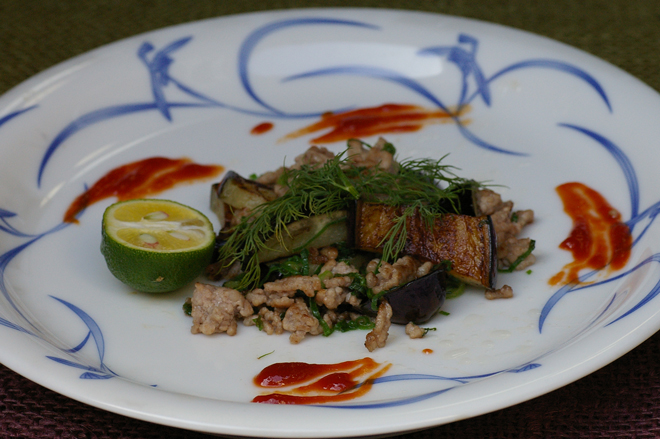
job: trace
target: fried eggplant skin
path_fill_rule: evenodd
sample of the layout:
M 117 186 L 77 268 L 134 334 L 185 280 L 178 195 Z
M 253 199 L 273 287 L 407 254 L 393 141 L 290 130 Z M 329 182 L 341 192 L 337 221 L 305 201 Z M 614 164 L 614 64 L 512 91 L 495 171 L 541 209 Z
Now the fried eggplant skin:
M 447 273 L 442 270 L 437 270 L 431 273 L 388 291 L 383 298 L 389 302 L 393 312 L 391 322 L 397 324 L 406 324 L 410 322 L 417 324 L 425 323 L 438 313 L 444 303 L 446 295 L 447 277 Z

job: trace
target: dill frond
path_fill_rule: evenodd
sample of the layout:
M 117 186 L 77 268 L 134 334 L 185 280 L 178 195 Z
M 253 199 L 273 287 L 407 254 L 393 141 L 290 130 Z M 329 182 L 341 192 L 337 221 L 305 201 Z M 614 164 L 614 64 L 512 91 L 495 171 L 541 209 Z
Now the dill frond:
M 235 227 L 229 237 L 219 251 L 218 259 L 224 267 L 229 267 L 237 261 L 241 263 L 244 274 L 237 289 L 255 288 L 262 278 L 257 253 L 265 247 L 265 242 L 273 235 L 281 242 L 289 224 L 300 219 L 347 209 L 355 200 L 376 201 L 393 206 L 402 206 L 401 216 L 395 219 L 395 225 L 385 239 L 382 260 L 393 261 L 402 251 L 406 241 L 406 220 L 418 212 L 431 226 L 436 217 L 442 213 L 458 211 L 457 200 L 466 189 L 466 184 L 474 185 L 471 181 L 455 176 L 454 167 L 440 163 L 446 156 L 437 160 L 427 159 L 409 159 L 400 162 L 397 173 L 389 173 L 376 167 L 368 168 L 356 166 L 347 157 L 346 150 L 319 166 L 304 165 L 297 169 L 287 169 L 277 182 L 288 189 L 283 196 L 258 206 Z

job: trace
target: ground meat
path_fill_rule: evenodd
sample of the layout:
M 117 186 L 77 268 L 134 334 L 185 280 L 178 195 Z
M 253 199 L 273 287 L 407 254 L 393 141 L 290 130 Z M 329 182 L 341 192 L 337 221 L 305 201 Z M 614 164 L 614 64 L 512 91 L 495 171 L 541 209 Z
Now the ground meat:
M 424 329 L 423 329 L 417 325 L 412 322 L 410 322 L 406 325 L 405 329 L 405 333 L 412 339 L 416 339 L 421 338 L 424 336 Z
M 366 277 L 367 285 L 372 291 L 375 294 L 413 280 L 416 278 L 416 274 L 420 264 L 415 258 L 408 256 L 404 256 L 392 264 L 376 259 L 369 262 L 366 269 L 367 273 Z M 378 268 L 378 274 L 375 273 L 377 266 Z M 378 266 L 380 261 L 380 268 Z
M 532 210 L 523 210 L 512 212 L 513 208 L 513 202 L 509 201 L 503 202 L 500 195 L 488 189 L 484 189 L 477 192 L 476 196 L 478 213 L 491 216 L 497 239 L 497 246 L 498 264 L 499 268 L 505 268 L 509 266 L 513 263 L 523 254 L 529 249 L 530 241 L 528 238 L 522 239 L 516 238 L 525 226 L 533 222 L 534 218 L 534 214 Z M 532 265 L 535 261 L 535 257 L 531 254 L 517 266 L 515 270 L 522 270 Z
M 300 155 L 295 158 L 295 164 L 290 168 L 295 169 L 300 169 L 304 165 L 311 165 L 312 168 L 318 168 L 326 162 L 333 159 L 335 155 L 324 147 L 320 147 L 315 145 L 310 147 L 307 151 Z
M 383 148 L 387 142 L 382 138 L 381 138 L 370 148 L 366 148 L 361 141 L 354 139 L 348 141 L 348 149 L 347 154 L 348 160 L 357 166 L 372 168 L 377 167 L 388 172 L 395 173 L 398 167 L 391 153 L 383 150 Z
M 478 210 L 477 215 L 491 215 L 500 208 L 502 204 L 502 200 L 500 195 L 491 190 L 487 189 L 483 189 L 476 192 L 476 199 Z
M 322 329 L 318 321 L 311 313 L 311 312 L 302 298 L 297 298 L 294 304 L 288 308 L 282 323 L 284 330 L 291 332 L 289 339 L 292 344 L 297 344 L 302 341 L 307 333 L 311 335 L 317 335 L 321 333 Z
M 266 294 L 277 293 L 294 293 L 299 290 L 309 297 L 313 297 L 317 291 L 321 289 L 322 285 L 318 276 L 308 276 L 296 275 L 289 277 L 276 280 L 272 282 L 268 282 L 264 284 L 263 288 Z
M 356 296 L 350 293 L 348 293 L 345 300 L 348 304 L 358 308 L 362 302 L 362 300 Z
M 390 305 L 387 301 L 383 301 L 379 306 L 377 314 L 375 326 L 373 330 L 366 335 L 365 347 L 371 352 L 378 348 L 382 348 L 385 346 L 388 336 L 388 332 L 391 325 L 392 309 Z
M 262 289 L 255 289 L 255 290 L 248 292 L 245 297 L 255 308 L 262 305 L 279 308 L 287 308 L 294 303 L 295 290 L 280 291 L 274 292 L 266 292 Z
M 253 309 L 249 302 L 245 299 L 241 293 L 236 290 L 206 284 L 196 283 L 191 303 L 192 307 L 191 315 L 193 319 L 193 324 L 190 331 L 194 334 L 201 333 L 208 335 L 215 333 L 225 332 L 229 335 L 235 335 L 237 330 L 237 322 L 236 318 L 240 316 L 245 317 L 249 316 L 253 314 Z
M 322 265 L 329 261 L 328 260 L 327 256 L 321 254 L 318 248 L 313 247 L 309 247 L 311 248 L 308 248 L 309 254 L 309 264 Z
M 311 146 L 308 150 L 296 157 L 293 165 L 287 168 L 281 167 L 273 171 L 267 172 L 259 176 L 256 180 L 259 183 L 271 186 L 278 197 L 284 195 L 287 191 L 287 187 L 277 184 L 277 182 L 281 176 L 285 173 L 287 169 L 299 169 L 304 165 L 310 165 L 314 168 L 319 167 L 329 160 L 334 159 L 334 154 L 326 149 L 325 147 Z
M 511 287 L 507 285 L 505 285 L 499 289 L 493 290 L 486 290 L 485 295 L 486 299 L 492 300 L 502 298 L 509 298 L 513 297 L 513 291 Z
M 430 273 L 434 265 L 431 261 L 427 261 L 418 267 L 416 274 L 416 277 L 419 278 L 425 276 Z
M 351 273 L 357 273 L 358 271 L 357 269 L 349 265 L 342 261 L 338 263 L 332 268 L 331 272 L 335 275 L 343 275 Z
M 281 334 L 284 332 L 283 323 L 280 315 L 282 311 L 277 310 L 273 311 L 269 309 L 264 307 L 259 310 L 258 317 L 261 321 L 262 325 L 262 330 L 269 335 L 277 334 Z M 256 318 L 252 317 L 251 321 L 255 324 L 254 321 Z
M 299 169 L 304 165 L 312 165 L 312 167 L 317 167 L 334 158 L 334 154 L 324 147 L 312 146 L 303 153 L 294 158 L 294 163 L 288 169 Z M 267 172 L 259 176 L 256 180 L 258 182 L 267 185 L 271 185 L 275 184 L 281 175 L 285 172 L 287 168 L 283 167 L 280 167 L 274 171 Z
M 256 182 L 266 185 L 274 185 L 284 172 L 285 172 L 286 168 L 284 167 L 280 167 L 274 171 L 270 171 L 263 174 L 259 176 L 256 180 Z
M 327 289 L 323 289 L 318 292 L 315 298 L 316 302 L 320 305 L 324 305 L 326 307 L 330 310 L 336 309 L 342 303 L 343 303 L 348 293 L 341 287 L 332 287 Z
M 337 248 L 330 246 L 326 247 L 324 247 L 320 249 L 320 254 L 325 257 L 329 260 L 336 260 L 339 254 L 339 252 Z
M 518 239 L 516 238 L 510 238 L 505 244 L 505 251 L 502 257 L 498 257 L 501 262 L 501 268 L 507 267 L 514 263 L 518 258 L 526 252 L 529 248 L 531 239 L 527 238 Z M 515 270 L 523 270 L 534 264 L 536 260 L 534 254 L 530 254 L 516 266 Z
M 349 287 L 352 283 L 352 279 L 348 276 L 339 276 L 335 277 L 329 278 L 323 281 L 323 285 L 327 288 L 342 287 Z

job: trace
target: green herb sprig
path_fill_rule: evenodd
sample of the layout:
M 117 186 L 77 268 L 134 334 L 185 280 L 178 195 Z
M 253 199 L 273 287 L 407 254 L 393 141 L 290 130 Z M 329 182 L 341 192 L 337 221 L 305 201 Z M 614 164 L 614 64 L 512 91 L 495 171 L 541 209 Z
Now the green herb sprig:
M 446 156 L 438 160 L 426 159 L 410 159 L 400 162 L 396 173 L 391 173 L 376 167 L 368 168 L 357 166 L 350 161 L 345 150 L 321 166 L 302 165 L 300 169 L 286 170 L 277 182 L 288 189 L 283 196 L 258 206 L 235 227 L 224 244 L 219 250 L 218 260 L 222 262 L 222 267 L 229 267 L 237 261 L 241 263 L 243 274 L 235 288 L 243 290 L 258 286 L 262 278 L 260 265 L 257 255 L 270 237 L 275 236 L 281 243 L 287 231 L 287 224 L 308 217 L 347 209 L 351 203 L 357 200 L 375 201 L 394 206 L 405 206 L 401 216 L 395 219 L 395 225 L 383 241 L 383 260 L 392 262 L 403 249 L 407 238 L 406 222 L 408 217 L 418 213 L 426 221 L 432 224 L 435 217 L 444 213 L 458 210 L 456 203 L 461 193 L 466 190 L 467 180 L 456 176 L 453 172 L 454 167 L 440 163 Z

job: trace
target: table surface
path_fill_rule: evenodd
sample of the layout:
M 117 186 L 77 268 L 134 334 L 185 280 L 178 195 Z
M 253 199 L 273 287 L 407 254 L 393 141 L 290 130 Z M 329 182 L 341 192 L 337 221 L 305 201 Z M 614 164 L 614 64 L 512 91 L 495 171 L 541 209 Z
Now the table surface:
M 660 91 L 660 3 L 656 0 L 557 0 L 542 2 L 534 0 L 372 0 L 236 0 L 174 0 L 162 1 L 94 0 L 1 0 L 0 5 L 0 94 L 40 71 L 76 55 L 122 38 L 171 25 L 207 18 L 252 11 L 304 7 L 382 7 L 436 12 L 490 21 L 540 34 L 582 49 L 616 65 Z M 418 432 L 396 436 L 402 439 L 457 437 L 465 438 L 554 437 L 660 437 L 660 376 L 655 366 L 660 363 L 660 334 L 656 334 L 622 358 L 581 380 L 548 394 L 518 405 L 474 418 Z M 1 437 L 68 438 L 200 438 L 209 436 L 135 420 L 87 406 L 44 388 L 0 365 L 0 433 Z

